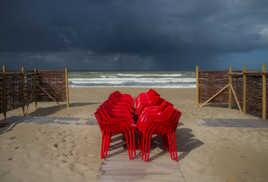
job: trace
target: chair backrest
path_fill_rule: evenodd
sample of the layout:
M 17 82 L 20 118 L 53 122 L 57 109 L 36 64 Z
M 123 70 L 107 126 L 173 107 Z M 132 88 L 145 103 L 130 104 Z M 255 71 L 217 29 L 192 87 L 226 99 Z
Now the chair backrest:
M 164 99 L 160 97 L 159 97 L 155 104 L 158 105 L 160 105 L 166 100 Z
M 101 111 L 100 107 L 94 114 L 96 119 L 97 119 L 100 130 L 103 131 L 104 129 L 104 125 L 103 125 L 105 122 L 105 118 L 101 112 Z
M 134 101 L 133 97 L 129 94 L 121 94 L 120 99 L 120 101 L 126 102 L 130 104 L 132 106 L 134 106 Z
M 121 94 L 119 91 L 115 91 L 109 95 L 108 99 L 116 99 L 116 100 L 120 98 Z
M 159 96 L 160 98 L 160 94 L 158 93 L 153 89 L 149 89 L 149 91 L 147 91 L 147 94 L 150 96 Z
M 170 119 L 173 114 L 175 110 L 172 106 L 168 105 L 161 113 L 163 119 L 168 120 Z
M 177 117 L 175 120 L 177 121 L 175 122 L 179 122 L 179 120 L 182 114 L 182 112 L 176 109 Z
M 101 123 L 106 122 L 106 123 L 110 121 L 110 117 L 111 118 L 109 114 L 104 107 L 100 107 L 97 111 L 99 118 Z
M 96 119 L 100 126 L 101 121 L 102 122 L 99 112 L 99 108 L 94 114 Z

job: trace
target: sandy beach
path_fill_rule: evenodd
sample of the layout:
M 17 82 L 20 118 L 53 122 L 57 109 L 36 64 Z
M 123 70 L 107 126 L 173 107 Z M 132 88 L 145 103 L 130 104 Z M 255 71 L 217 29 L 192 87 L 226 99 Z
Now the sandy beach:
M 93 181 L 100 181 L 101 170 L 103 162 L 100 158 L 100 150 L 101 134 L 97 124 L 87 125 L 87 121 L 94 117 L 94 113 L 99 105 L 105 100 L 112 91 L 116 90 L 136 96 L 140 93 L 149 90 L 145 88 L 132 88 L 94 87 L 90 88 L 70 88 L 70 108 L 66 108 L 64 103 L 39 103 L 36 111 L 32 103 L 27 109 L 27 117 L 58 118 L 69 118 L 69 124 L 23 122 L 13 125 L 8 131 L 0 129 L 0 182 L 34 182 L 38 181 L 42 182 Z M 207 106 L 201 109 L 195 106 L 195 89 L 169 88 L 162 88 L 157 90 L 163 98 L 173 103 L 174 107 L 182 111 L 182 117 L 176 133 L 177 146 L 180 158 L 176 165 L 179 165 L 185 181 L 190 182 L 259 182 L 266 182 L 268 178 L 268 127 L 258 118 L 247 114 L 243 114 L 236 110 L 229 110 L 228 108 Z M 163 153 L 162 147 L 156 147 L 152 152 L 152 162 L 170 161 L 169 153 Z M 20 108 L 7 113 L 8 117 L 19 116 L 21 112 Z M 221 125 L 230 121 L 236 122 L 235 128 L 231 125 Z M 138 181 L 152 181 L 146 177 Z M 217 123 L 220 125 L 209 125 L 205 122 Z M 262 123 L 258 126 L 254 123 Z M 162 155 L 157 155 L 162 152 Z

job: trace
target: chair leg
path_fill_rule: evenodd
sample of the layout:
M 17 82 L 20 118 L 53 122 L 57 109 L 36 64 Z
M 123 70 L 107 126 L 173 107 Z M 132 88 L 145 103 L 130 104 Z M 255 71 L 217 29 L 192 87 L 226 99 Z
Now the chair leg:
M 154 126 L 152 126 L 148 128 L 147 131 L 148 132 L 147 137 L 148 137 L 147 140 L 148 140 L 147 147 L 146 161 L 149 161 L 151 159 L 149 158 L 150 154 L 151 143 L 152 135 L 154 130 Z
M 111 129 L 109 128 L 107 137 L 107 141 L 106 152 L 106 156 L 107 158 L 108 154 L 111 138 Z
M 152 137 L 152 133 L 149 133 L 148 140 L 147 154 L 146 161 L 150 161 L 150 153 L 151 143 Z
M 128 129 L 129 141 L 129 148 L 131 160 L 133 157 L 133 147 L 132 138 L 132 134 L 130 129 Z
M 101 151 L 101 159 L 105 158 L 104 157 L 104 148 L 105 142 L 104 138 L 105 132 L 102 132 L 102 138 Z
M 170 132 L 171 146 L 172 160 L 176 160 L 175 146 L 174 135 L 174 133 L 172 132 Z
M 145 141 L 146 135 L 144 132 L 142 135 L 142 149 L 141 147 L 142 151 L 142 161 L 144 159 L 145 145 Z
M 105 159 L 107 156 L 107 150 L 108 136 L 109 135 L 107 131 L 106 130 L 103 136 L 103 155 Z
M 107 136 L 106 149 L 105 155 L 107 158 L 109 149 L 111 138 L 111 136 L 110 131 Z
M 147 152 L 148 144 L 148 139 L 149 135 L 148 137 L 149 133 L 148 131 L 146 132 L 145 132 L 144 136 L 145 134 L 144 145 L 144 161 L 146 161 Z
M 172 159 L 173 161 L 175 157 L 174 154 L 175 156 L 174 151 L 174 145 L 172 133 L 170 133 L 171 147 Z
M 172 158 L 172 152 L 171 139 L 170 134 L 168 132 L 168 136 L 169 148 L 169 152 L 172 160 L 173 156 Z
M 149 144 L 149 131 L 146 135 L 146 139 L 145 152 L 144 161 L 147 161 L 148 152 Z
M 133 142 L 133 146 L 134 158 L 136 158 L 136 144 L 135 141 L 136 143 L 135 138 L 135 133 L 133 129 L 132 130 L 132 134 Z
M 174 142 L 174 138 L 172 133 L 170 133 L 172 145 L 172 152 L 173 160 L 175 160 L 175 151 Z
M 174 141 L 173 139 L 174 143 L 175 155 L 175 160 L 178 161 L 177 150 L 176 141 L 176 137 L 174 132 L 173 135 Z
M 125 131 L 124 134 L 125 134 L 125 138 L 128 152 L 129 156 L 130 161 L 131 160 L 130 147 L 129 140 L 128 131 Z
M 146 161 L 147 148 L 148 144 L 148 134 L 146 131 L 144 139 L 144 160 Z
M 104 158 L 106 158 L 107 142 L 107 137 L 108 131 L 106 130 L 104 134 L 104 144 L 103 148 Z

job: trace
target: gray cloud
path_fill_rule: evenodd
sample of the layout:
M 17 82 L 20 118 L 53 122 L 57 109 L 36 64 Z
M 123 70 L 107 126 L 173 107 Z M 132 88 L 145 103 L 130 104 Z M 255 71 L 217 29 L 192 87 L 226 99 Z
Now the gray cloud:
M 142 61 L 149 68 L 178 68 L 182 65 L 186 68 L 191 68 L 191 65 L 198 63 L 209 64 L 214 61 L 221 60 L 223 56 L 232 53 L 245 53 L 268 48 L 268 1 L 264 0 L 186 0 L 166 0 L 128 1 L 118 0 L 114 1 L 102 0 L 83 0 L 79 1 L 63 0 L 49 1 L 37 0 L 19 0 L 15 1 L 1 0 L 0 5 L 0 52 L 7 52 L 11 55 L 29 51 L 33 55 L 40 54 L 42 58 L 34 61 L 49 65 L 52 59 L 57 63 L 61 60 L 65 64 L 72 64 L 73 60 L 84 65 L 91 63 L 97 68 L 106 63 L 107 67 L 125 69 L 134 67 L 139 68 Z M 112 63 L 114 56 L 121 54 L 120 62 Z M 93 52 L 94 56 L 88 56 L 87 51 Z M 46 58 L 45 54 L 51 56 Z M 52 53 L 57 59 L 53 58 Z M 99 62 L 103 63 L 98 66 Z

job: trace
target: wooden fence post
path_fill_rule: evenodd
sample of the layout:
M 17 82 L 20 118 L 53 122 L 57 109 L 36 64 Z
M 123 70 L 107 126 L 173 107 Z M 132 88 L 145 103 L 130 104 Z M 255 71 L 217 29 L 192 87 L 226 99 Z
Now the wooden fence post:
M 199 82 L 199 67 L 200 66 L 196 65 L 196 104 L 198 108 L 200 105 L 200 97 Z
M 2 73 L 3 71 L 2 77 L 3 75 L 2 80 L 3 78 L 2 83 L 3 81 L 2 86 L 2 110 L 4 117 L 5 120 L 6 118 L 6 113 L 7 107 L 6 108 L 7 103 L 6 100 L 7 102 L 6 93 L 6 77 L 5 73 L 6 71 L 6 67 L 4 64 L 2 67 Z
M 68 79 L 68 70 L 66 66 L 65 71 L 65 79 L 66 93 L 66 102 L 67 100 L 66 106 L 69 107 L 69 94 Z
M 25 112 L 24 107 L 25 107 L 24 96 L 24 68 L 22 65 L 21 70 L 22 78 L 21 89 L 22 87 L 21 92 L 21 97 L 22 111 L 22 116 L 25 116 Z
M 232 66 L 230 66 L 229 69 L 229 86 L 230 84 L 228 95 L 228 108 L 231 109 L 232 109 L 232 92 L 231 88 L 232 84 L 232 73 L 231 75 L 232 71 Z
M 263 75 L 262 73 L 262 119 L 265 120 L 266 120 L 266 105 L 267 107 L 266 102 L 266 73 L 265 75 L 266 70 L 266 66 L 264 63 L 262 66 Z
M 37 75 L 38 77 L 37 73 L 38 75 L 37 70 L 35 67 L 34 72 L 34 96 L 35 108 L 36 110 L 38 105 L 37 96 Z
M 247 102 L 247 98 L 246 91 L 247 85 L 246 70 L 246 65 L 243 65 L 243 112 L 245 115 L 246 111 L 247 105 L 246 107 Z

